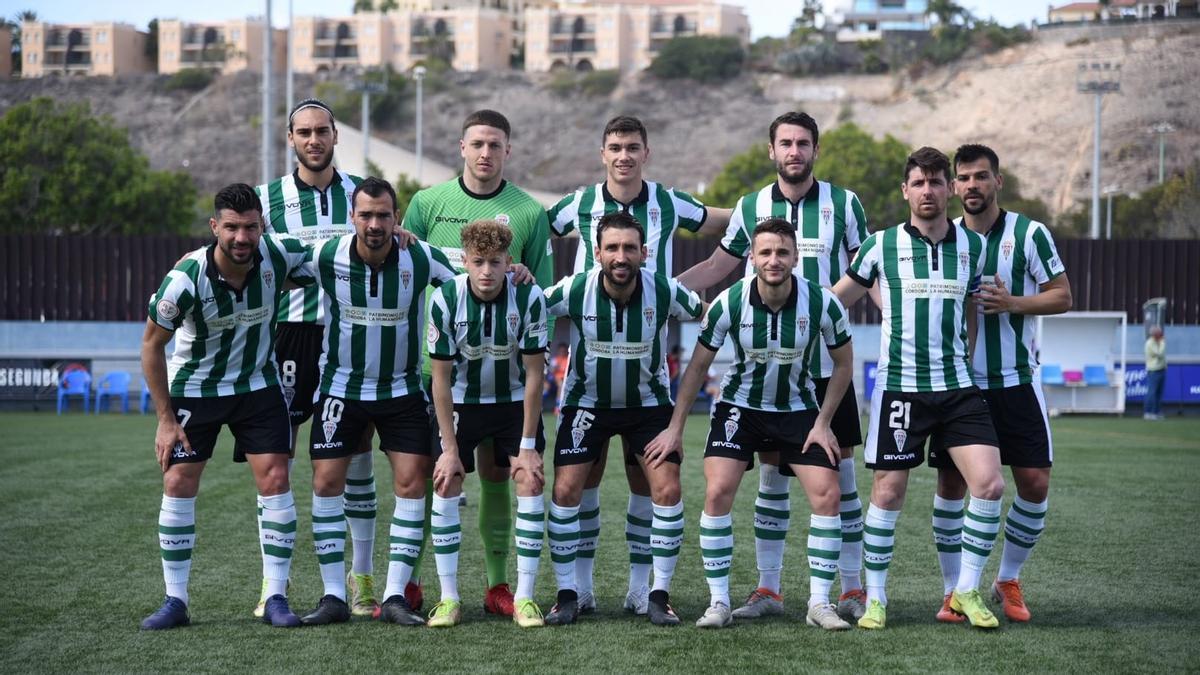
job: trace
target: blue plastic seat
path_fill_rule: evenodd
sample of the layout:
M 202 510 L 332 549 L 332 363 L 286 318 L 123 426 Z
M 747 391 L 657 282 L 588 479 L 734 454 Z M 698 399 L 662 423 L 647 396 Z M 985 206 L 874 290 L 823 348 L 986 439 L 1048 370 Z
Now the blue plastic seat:
M 1065 385 L 1065 381 L 1062 367 L 1057 364 L 1042 364 L 1041 369 L 1041 377 L 1043 385 L 1054 385 L 1061 386 Z
M 1084 383 L 1088 386 L 1106 386 L 1110 385 L 1107 369 L 1104 365 L 1091 364 L 1084 366 Z
M 120 400 L 122 413 L 127 414 L 129 410 L 129 388 L 131 380 L 130 374 L 122 371 L 115 371 L 107 373 L 97 387 L 95 405 L 95 413 L 99 414 L 103 405 L 107 402 L 111 403 L 112 397 Z
M 83 413 L 87 413 L 90 406 L 92 376 L 85 370 L 78 368 L 65 373 L 60 380 L 57 393 L 57 413 L 61 415 L 65 406 L 69 406 L 69 396 L 83 396 Z
M 140 411 L 142 414 L 146 414 L 150 407 L 151 399 L 150 391 L 144 379 L 142 382 L 140 406 Z

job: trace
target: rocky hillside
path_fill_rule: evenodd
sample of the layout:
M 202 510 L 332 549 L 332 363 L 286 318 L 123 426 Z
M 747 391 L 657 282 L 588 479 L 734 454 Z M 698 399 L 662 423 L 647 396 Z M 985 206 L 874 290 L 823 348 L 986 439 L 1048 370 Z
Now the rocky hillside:
M 1005 165 L 1022 178 L 1023 191 L 1046 201 L 1058 213 L 1090 195 L 1093 100 L 1074 89 L 1077 64 L 1096 58 L 1122 62 L 1121 93 L 1104 98 L 1104 182 L 1135 192 L 1155 182 L 1157 175 L 1157 137 L 1147 131 L 1154 122 L 1169 121 L 1177 130 L 1168 137 L 1167 171 L 1180 170 L 1200 154 L 1200 24 L 1163 24 L 1122 27 L 1043 29 L 1031 43 L 923 73 L 795 79 L 766 75 L 709 87 L 637 76 L 626 79 L 607 97 L 561 96 L 548 87 L 549 77 L 512 73 L 449 75 L 448 87 L 426 96 L 425 151 L 433 158 L 452 165 L 459 163 L 457 141 L 462 118 L 473 109 L 491 107 L 508 114 L 514 128 L 509 175 L 520 184 L 561 193 L 602 176 L 598 153 L 603 123 L 615 113 L 640 116 L 650 129 L 651 177 L 690 190 L 711 179 L 730 156 L 766 139 L 766 126 L 774 116 L 788 109 L 807 109 L 827 128 L 850 119 L 879 136 L 887 132 L 912 145 L 932 144 L 950 151 L 961 142 L 980 141 L 996 147 Z M 163 76 L 110 79 L 51 78 L 0 83 L 0 110 L 34 96 L 90 100 L 93 111 L 109 115 L 128 128 L 133 142 L 147 153 L 156 168 L 187 168 L 205 191 L 235 179 L 253 181 L 257 179 L 260 106 L 257 78 L 245 74 L 220 78 L 200 93 L 168 92 Z M 405 124 L 385 133 L 391 141 L 410 148 L 415 135 Z M 298 95 L 308 95 L 315 85 L 311 78 L 298 79 Z M 284 124 L 281 113 L 273 123 L 281 132 Z

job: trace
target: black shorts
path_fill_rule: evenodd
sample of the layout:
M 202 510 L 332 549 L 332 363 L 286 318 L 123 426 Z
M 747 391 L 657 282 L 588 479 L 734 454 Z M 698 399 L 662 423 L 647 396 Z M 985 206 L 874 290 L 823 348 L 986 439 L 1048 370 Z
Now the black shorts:
M 171 404 L 192 448 L 192 454 L 187 454 L 181 445 L 174 448 L 169 464 L 202 462 L 211 458 L 221 426 L 228 425 L 236 441 L 235 461 L 245 461 L 244 454 L 289 454 L 291 442 L 291 429 L 282 392 L 278 387 L 267 387 L 250 393 L 215 397 L 171 397 Z
M 510 468 L 510 458 L 519 454 L 524 420 L 524 402 L 488 404 L 455 404 L 453 413 L 455 434 L 460 458 L 467 473 L 475 472 L 475 449 L 485 439 L 491 439 L 494 465 L 503 468 Z M 544 453 L 545 445 L 543 424 L 539 414 L 537 433 L 534 437 L 538 454 Z M 434 433 L 430 455 L 435 459 L 441 455 L 440 430 Z
M 314 408 L 314 397 L 319 381 L 319 363 L 323 348 L 324 327 L 320 324 L 282 322 L 277 325 L 276 333 L 275 356 L 280 380 L 287 403 L 290 421 L 293 426 L 300 426 L 312 416 Z
M 310 454 L 312 459 L 331 459 L 348 457 L 358 452 L 363 435 L 369 424 L 374 424 L 380 440 L 379 450 L 422 455 L 429 455 L 429 423 L 424 394 L 418 393 L 379 401 L 361 401 L 339 398 L 321 394 L 315 407 L 310 437 Z
M 919 465 L 924 461 L 925 442 L 930 436 L 936 435 L 949 447 L 977 444 L 996 446 L 997 441 L 986 401 L 978 388 L 973 385 L 967 388 L 941 392 L 895 392 L 878 389 L 873 398 L 864 455 L 865 464 L 868 469 L 893 470 L 909 469 Z
M 856 394 L 852 381 L 848 387 L 831 421 L 831 428 L 839 443 L 841 448 L 850 448 L 862 444 L 861 423 Z M 823 404 L 828 384 L 831 378 L 814 378 L 818 403 Z
M 831 464 L 825 450 L 816 444 L 805 448 L 803 444 L 811 430 L 819 411 L 769 412 L 739 407 L 723 402 L 718 402 L 711 417 L 709 433 L 705 443 L 705 457 L 726 457 L 751 463 L 755 452 L 780 452 L 780 473 L 787 469 L 787 475 L 793 475 L 789 467 L 793 464 L 819 466 L 837 471 L 839 466 Z
M 649 442 L 669 425 L 673 407 L 668 405 L 645 407 L 606 409 L 569 406 L 563 407 L 559 418 L 555 446 L 554 466 L 597 462 L 612 436 L 621 436 L 626 440 L 629 452 L 635 456 L 643 456 L 645 447 Z M 682 459 L 678 453 L 672 453 L 666 460 L 680 465 Z
M 1005 388 L 981 390 L 987 403 L 998 440 L 1001 460 L 1004 465 L 1034 468 L 1052 467 L 1053 451 L 1048 419 L 1040 387 L 1034 384 L 1024 384 Z M 941 468 L 950 466 L 943 439 L 936 435 L 931 438 L 929 454 L 929 466 Z

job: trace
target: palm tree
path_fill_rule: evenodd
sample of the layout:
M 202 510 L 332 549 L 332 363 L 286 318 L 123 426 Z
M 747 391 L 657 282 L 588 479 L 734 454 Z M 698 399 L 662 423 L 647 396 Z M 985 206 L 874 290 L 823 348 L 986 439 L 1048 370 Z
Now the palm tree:
M 965 23 L 966 18 L 969 17 L 969 12 L 963 7 L 952 0 L 930 0 L 927 6 L 926 15 L 934 17 L 939 25 L 946 26 L 954 24 L 957 20 L 961 20 Z

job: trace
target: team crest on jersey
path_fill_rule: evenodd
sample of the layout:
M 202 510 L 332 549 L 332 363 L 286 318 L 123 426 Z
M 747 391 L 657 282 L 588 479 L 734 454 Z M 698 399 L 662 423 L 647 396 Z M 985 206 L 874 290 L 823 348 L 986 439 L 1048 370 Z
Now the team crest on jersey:
M 796 322 L 797 330 L 798 334 L 802 335 L 807 332 L 808 317 L 798 317 Z
M 516 334 L 518 328 L 520 317 L 516 314 L 508 314 L 507 317 L 510 333 Z
M 907 434 L 904 429 L 894 429 L 893 436 L 897 449 L 898 453 L 903 453 L 906 444 Z
M 833 211 L 832 207 L 821 207 L 821 214 L 822 222 L 827 226 L 831 226 L 833 219 Z
M 274 275 L 273 271 L 269 270 L 264 270 L 261 275 L 263 280 L 264 285 L 269 288 L 273 286 L 273 279 Z
M 435 325 L 430 321 L 427 326 L 427 334 L 426 338 L 428 343 L 431 345 L 435 344 L 440 338 L 440 334 Z
M 1001 250 L 1003 255 L 1006 260 L 1010 258 L 1013 252 L 1015 246 L 1013 240 L 1009 239 L 1004 241 L 1001 245 Z
M 407 270 L 402 270 L 400 273 L 400 277 L 403 287 L 407 290 L 412 280 L 412 272 Z
M 506 214 L 497 214 L 494 218 L 495 221 L 503 225 L 508 226 L 510 222 L 510 217 Z
M 660 209 L 656 207 L 651 207 L 653 208 L 648 209 L 648 215 L 652 225 L 654 226 L 658 226 L 660 221 L 661 213 Z
M 324 434 L 326 443 L 332 443 L 332 440 L 337 428 L 337 422 L 329 420 L 322 423 L 322 430 Z
M 157 312 L 160 319 L 168 320 L 172 320 L 179 315 L 179 309 L 177 305 L 168 300 L 164 299 L 157 304 Z
M 960 268 L 965 271 L 969 268 L 970 262 L 970 256 L 969 252 L 959 252 L 958 256 Z
M 648 327 L 653 325 L 655 316 L 655 312 L 654 308 L 648 307 L 643 310 L 643 314 L 646 321 Z

